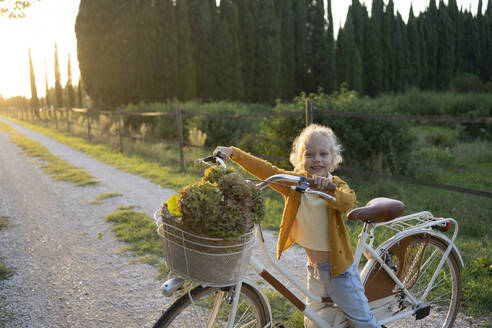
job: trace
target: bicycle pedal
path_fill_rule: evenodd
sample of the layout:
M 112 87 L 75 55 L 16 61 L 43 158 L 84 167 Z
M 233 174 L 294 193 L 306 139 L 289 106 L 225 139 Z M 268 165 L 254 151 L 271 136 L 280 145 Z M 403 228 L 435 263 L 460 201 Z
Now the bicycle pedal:
M 424 318 L 430 314 L 430 305 L 428 305 L 426 306 L 421 308 L 417 310 L 415 314 L 416 320 L 419 320 Z

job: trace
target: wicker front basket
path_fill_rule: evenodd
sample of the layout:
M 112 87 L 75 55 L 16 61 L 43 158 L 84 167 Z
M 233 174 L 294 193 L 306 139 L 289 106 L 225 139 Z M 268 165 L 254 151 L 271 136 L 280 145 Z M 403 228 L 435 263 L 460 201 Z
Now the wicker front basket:
M 210 286 L 226 286 L 233 285 L 244 277 L 247 270 L 252 249 L 255 242 L 254 231 L 250 231 L 235 240 L 227 240 L 211 238 L 187 231 L 183 230 L 176 217 L 162 215 L 158 210 L 154 215 L 158 225 L 158 232 L 161 238 L 164 249 L 166 264 L 170 270 L 199 284 Z M 158 220 L 157 215 L 162 220 Z

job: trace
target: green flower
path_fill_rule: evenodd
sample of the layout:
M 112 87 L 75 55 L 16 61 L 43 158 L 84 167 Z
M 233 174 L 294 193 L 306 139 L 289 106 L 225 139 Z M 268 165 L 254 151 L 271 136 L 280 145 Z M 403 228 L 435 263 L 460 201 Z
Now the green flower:
M 179 195 L 173 195 L 166 201 L 167 207 L 170 213 L 176 216 L 182 216 L 182 214 L 179 210 L 179 200 L 181 196 Z

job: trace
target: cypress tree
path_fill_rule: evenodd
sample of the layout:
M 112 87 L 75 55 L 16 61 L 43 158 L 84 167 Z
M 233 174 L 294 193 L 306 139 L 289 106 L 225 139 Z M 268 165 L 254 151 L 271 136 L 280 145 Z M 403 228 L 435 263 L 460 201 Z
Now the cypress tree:
M 50 108 L 52 104 L 50 97 L 50 91 L 48 85 L 47 71 L 46 62 L 44 63 L 45 69 L 45 102 L 47 107 Z
M 491 51 L 492 49 L 492 32 L 491 25 L 489 22 L 490 19 L 486 11 L 483 15 L 483 4 L 481 0 L 480 0 L 478 5 L 477 14 L 476 18 L 479 32 L 480 48 L 479 71 L 479 75 L 482 81 L 485 82 L 489 81 L 491 76 L 492 68 L 491 69 L 492 61 Z
M 319 87 L 323 87 L 327 84 L 326 79 L 327 61 L 325 56 L 327 51 L 326 36 L 326 23 L 324 15 L 324 5 L 322 1 L 313 0 L 309 0 L 307 16 L 308 53 L 307 62 L 307 66 L 309 74 L 308 76 L 307 91 L 316 92 Z
M 371 16 L 367 23 L 367 26 L 364 31 L 364 55 L 363 59 L 364 65 L 364 84 L 366 93 L 371 96 L 375 96 L 383 90 L 382 87 L 382 39 L 381 35 L 382 31 L 382 24 L 383 4 L 382 0 L 372 0 Z
M 465 32 L 465 41 L 464 48 L 466 49 L 465 60 L 467 64 L 465 71 L 479 76 L 480 72 L 480 65 L 481 53 L 480 38 L 477 20 L 473 18 L 472 14 L 469 12 L 465 12 L 464 20 Z
M 407 33 L 409 54 L 408 71 L 408 83 L 412 86 L 419 87 L 421 82 L 421 45 L 419 31 L 416 19 L 414 15 L 412 5 L 409 12 L 409 17 L 407 25 Z
M 260 0 L 258 10 L 258 19 L 257 23 L 258 29 L 258 39 L 256 57 L 258 59 L 256 63 L 256 86 L 257 101 L 262 102 L 272 102 L 281 96 L 279 81 L 279 77 L 281 66 L 281 51 L 280 28 L 280 20 L 276 12 L 273 0 Z
M 348 83 L 349 87 L 355 90 L 359 93 L 363 93 L 363 76 L 362 61 L 359 49 L 357 45 L 355 34 L 354 16 L 352 10 L 352 5 L 349 9 L 346 22 L 344 27 L 343 42 L 343 46 L 346 56 L 342 59 L 343 63 L 342 67 L 344 71 L 342 74 L 344 76 L 343 81 Z
M 257 39 L 257 16 L 257 1 L 245 0 L 234 0 L 240 14 L 239 19 L 239 30 L 238 34 L 242 68 L 242 73 L 244 89 L 244 100 L 251 102 L 257 101 L 256 88 L 255 89 L 257 67 L 256 62 L 263 59 L 256 57 Z
M 55 77 L 55 91 L 56 103 L 56 107 L 59 108 L 63 107 L 63 89 L 61 83 L 61 79 L 59 63 L 58 56 L 57 44 L 55 43 L 54 63 Z
M 439 10 L 438 12 L 439 16 L 438 39 L 438 52 L 437 56 L 436 85 L 438 89 L 447 89 L 450 81 L 453 76 L 454 66 L 454 48 L 455 42 L 453 38 L 455 32 L 449 16 L 448 11 L 443 1 L 441 0 L 439 4 Z
M 178 96 L 181 101 L 190 100 L 196 97 L 196 67 L 193 55 L 193 49 L 192 45 L 188 4 L 188 0 L 180 0 L 176 2 L 178 33 L 178 41 L 179 39 L 178 48 L 178 75 L 177 79 L 178 91 Z
M 80 71 L 84 82 L 85 90 L 92 100 L 95 108 L 111 108 L 134 101 L 135 89 L 134 85 L 135 77 L 135 48 L 135 24 L 131 17 L 135 15 L 135 8 L 131 5 L 136 1 L 128 0 L 101 0 L 97 1 L 81 0 L 75 26 L 75 31 L 77 39 L 77 51 Z
M 430 83 L 428 80 L 429 75 L 428 73 L 428 60 L 427 43 L 425 35 L 426 20 L 418 18 L 417 22 L 420 38 L 420 80 L 421 78 L 420 87 L 423 89 L 427 87 Z
M 308 71 L 307 67 L 308 49 L 308 34 L 306 25 L 308 6 L 307 1 L 294 1 L 294 5 L 295 43 L 295 72 L 296 90 L 296 94 L 306 90 L 308 80 L 307 73 Z
M 276 0 L 280 19 L 281 31 L 280 40 L 281 38 L 281 65 L 279 78 L 281 93 L 281 98 L 285 100 L 290 100 L 296 95 L 295 71 L 296 66 L 295 61 L 295 32 L 294 9 L 294 5 L 292 0 Z
M 36 86 L 34 70 L 30 51 L 30 48 L 28 48 L 29 67 L 30 71 L 30 77 L 31 97 L 31 106 L 34 110 L 35 109 L 39 108 L 39 99 L 38 99 Z
M 224 90 L 219 95 L 219 99 L 241 100 L 244 99 L 244 89 L 242 71 L 242 66 L 238 35 L 239 31 L 239 15 L 237 5 L 230 0 L 222 0 L 220 3 L 220 13 L 217 19 L 219 23 L 215 24 L 217 32 L 221 30 L 224 36 L 219 38 L 223 43 L 217 43 L 216 48 L 219 53 L 217 56 L 217 76 L 221 76 L 216 80 L 220 90 Z M 227 82 L 222 73 L 226 69 L 229 73 Z M 220 23 L 224 21 L 224 26 Z M 215 35 L 220 36 L 219 32 Z M 224 50 L 224 54 L 220 54 Z
M 158 4 L 153 0 L 140 0 L 135 3 L 136 9 L 133 13 L 133 17 L 132 22 L 135 27 L 135 45 L 132 50 L 135 70 L 135 78 L 134 83 L 135 93 L 133 102 L 143 101 L 150 102 L 157 100 L 163 100 L 163 94 L 160 80 L 161 76 L 160 72 L 161 68 L 160 48 L 159 44 L 163 41 L 159 32 L 159 20 L 163 18 L 158 16 L 159 11 L 156 7 Z
M 348 54 L 347 44 L 345 40 L 345 33 L 344 28 L 340 27 L 338 30 L 337 41 L 335 61 L 335 65 L 337 81 L 337 85 L 339 86 L 343 84 L 348 82 L 346 74 L 347 69 L 346 66 L 346 61 Z
M 75 107 L 75 94 L 72 81 L 72 72 L 71 67 L 70 54 L 68 54 L 68 63 L 67 74 L 68 78 L 67 79 L 67 83 L 65 89 L 67 93 L 67 99 L 68 103 L 67 104 L 68 108 L 72 108 Z
M 162 96 L 158 98 L 161 101 L 177 97 L 178 48 L 178 32 L 176 16 L 176 8 L 173 4 L 173 0 L 162 0 L 155 3 L 156 7 L 157 7 L 155 11 L 158 18 L 158 37 L 161 41 L 157 43 L 158 49 L 157 49 L 159 64 L 155 70 L 158 77 L 158 88 Z
M 396 64 L 395 57 L 396 59 L 395 50 L 395 39 L 396 25 L 394 13 L 394 5 L 392 0 L 389 0 L 388 4 L 385 11 L 383 15 L 382 24 L 383 60 L 383 90 L 388 91 L 392 91 L 394 90 L 396 75 L 396 70 L 395 66 Z
M 432 89 L 436 88 L 437 68 L 438 44 L 438 31 L 439 17 L 436 5 L 435 0 L 430 0 L 429 8 L 425 16 L 425 25 L 424 29 L 425 33 L 427 56 L 427 68 L 426 75 L 424 87 L 426 89 Z
M 395 64 L 395 82 L 394 90 L 401 92 L 405 90 L 408 86 L 409 82 L 409 49 L 407 31 L 407 27 L 404 22 L 400 14 L 401 13 L 397 13 L 396 19 L 395 42 L 396 53 Z
M 214 43 L 214 28 L 212 12 L 216 9 L 211 7 L 210 1 L 200 0 L 187 0 L 189 12 L 188 16 L 190 29 L 191 46 L 193 53 L 193 57 L 196 67 L 196 96 L 201 99 L 207 100 L 213 98 L 215 95 L 214 89 L 216 84 L 214 62 L 215 64 Z
M 327 93 L 335 92 L 336 86 L 336 80 L 335 57 L 335 52 L 334 29 L 334 23 L 333 19 L 332 10 L 331 0 L 327 0 L 327 8 L 328 24 L 326 46 L 326 70 L 325 74 L 326 78 L 324 88 Z

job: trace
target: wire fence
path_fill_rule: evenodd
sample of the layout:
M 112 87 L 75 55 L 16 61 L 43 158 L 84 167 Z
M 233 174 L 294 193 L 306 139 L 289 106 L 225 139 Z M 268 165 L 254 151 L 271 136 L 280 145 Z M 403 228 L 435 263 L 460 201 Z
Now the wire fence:
M 179 148 L 181 170 L 185 170 L 185 147 L 207 148 L 187 142 L 184 137 L 183 115 L 195 116 L 200 115 L 236 119 L 248 117 L 303 116 L 307 126 L 313 122 L 314 116 L 318 114 L 347 117 L 381 120 L 414 121 L 421 123 L 429 122 L 438 123 L 492 123 L 492 117 L 463 117 L 407 115 L 351 112 L 343 112 L 316 108 L 309 99 L 305 101 L 304 111 L 290 112 L 248 113 L 214 113 L 183 110 L 181 105 L 177 103 L 175 112 L 123 112 L 120 108 L 114 111 L 90 110 L 82 108 L 42 108 L 35 110 L 19 110 L 12 108 L 4 110 L 4 114 L 21 120 L 31 121 L 73 134 L 76 126 L 80 131 L 85 130 L 87 139 L 92 143 L 95 132 L 102 133 L 104 129 L 108 129 L 109 125 L 96 124 L 100 114 L 111 117 L 110 121 L 113 122 L 112 133 L 118 138 L 119 150 L 122 154 L 125 150 L 125 139 L 137 140 L 147 142 L 158 142 L 173 145 Z M 174 117 L 176 122 L 175 132 L 177 136 L 175 140 L 158 138 L 144 135 L 138 135 L 125 128 L 123 119 L 125 115 L 151 118 L 167 116 Z M 410 177 L 392 175 L 345 166 L 337 170 L 346 173 L 374 177 L 381 179 L 418 185 L 468 194 L 492 198 L 492 192 L 483 190 L 430 182 Z M 288 161 L 289 159 L 259 154 L 260 157 L 270 160 Z

